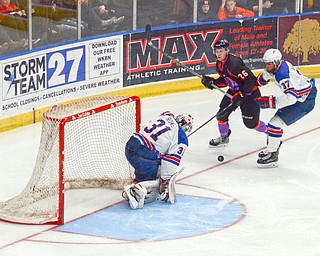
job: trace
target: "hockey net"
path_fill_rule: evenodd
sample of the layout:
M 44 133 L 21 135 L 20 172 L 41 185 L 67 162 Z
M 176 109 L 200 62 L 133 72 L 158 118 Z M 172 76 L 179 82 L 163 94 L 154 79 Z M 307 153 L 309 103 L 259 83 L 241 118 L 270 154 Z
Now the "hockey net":
M 133 180 L 133 170 L 125 158 L 125 145 L 132 133 L 139 130 L 140 122 L 140 99 L 136 97 L 122 97 L 112 96 L 106 97 L 89 98 L 54 107 L 47 111 L 43 115 L 41 139 L 38 154 L 33 173 L 27 185 L 21 194 L 0 204 L 0 219 L 10 222 L 32 224 L 64 224 L 64 191 L 68 189 L 91 188 L 104 188 L 119 189 Z

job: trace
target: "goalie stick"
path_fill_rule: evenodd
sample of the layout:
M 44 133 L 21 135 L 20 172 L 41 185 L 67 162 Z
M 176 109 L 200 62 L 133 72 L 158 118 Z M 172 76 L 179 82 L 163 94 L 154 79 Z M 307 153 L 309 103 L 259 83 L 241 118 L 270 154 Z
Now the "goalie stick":
M 177 64 L 178 64 L 183 67 L 189 72 L 194 75 L 202 79 L 202 75 L 201 75 L 181 62 L 177 59 L 171 56 L 159 48 L 154 45 L 151 40 L 151 25 L 149 24 L 147 24 L 145 30 L 145 37 L 147 41 L 147 44 L 156 51 L 161 53 L 170 60 Z M 232 96 L 228 93 L 223 90 L 219 87 L 213 84 L 212 85 L 213 87 L 218 90 L 225 95 L 230 98 L 232 98 Z
M 203 127 L 212 120 L 220 115 L 225 111 L 231 106 L 233 105 L 231 102 L 230 104 L 215 115 L 209 119 L 196 129 L 187 136 L 188 137 L 189 137 Z

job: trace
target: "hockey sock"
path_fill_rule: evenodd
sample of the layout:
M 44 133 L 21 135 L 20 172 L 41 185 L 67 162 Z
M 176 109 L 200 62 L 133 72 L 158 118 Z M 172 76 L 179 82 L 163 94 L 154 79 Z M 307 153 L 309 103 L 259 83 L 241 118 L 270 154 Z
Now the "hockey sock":
M 274 126 L 269 123 L 268 128 L 268 142 L 267 149 L 269 152 L 273 152 L 277 151 L 278 148 L 280 144 L 283 133 L 283 130 L 279 127 Z
M 223 121 L 218 120 L 218 126 L 221 137 L 223 137 L 224 138 L 229 136 L 229 125 L 228 121 L 223 122 Z
M 264 134 L 268 134 L 267 127 L 267 126 L 264 122 L 260 120 L 258 124 L 255 128 L 256 131 L 266 133 Z

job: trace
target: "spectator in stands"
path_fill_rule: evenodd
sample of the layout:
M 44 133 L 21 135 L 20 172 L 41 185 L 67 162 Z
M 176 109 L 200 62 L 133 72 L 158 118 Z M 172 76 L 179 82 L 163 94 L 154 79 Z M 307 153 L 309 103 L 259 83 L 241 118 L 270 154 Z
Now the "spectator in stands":
M 211 10 L 210 9 L 210 4 L 208 0 L 201 0 L 200 5 L 198 9 L 198 20 L 199 22 L 203 22 L 215 20 L 218 20 L 217 14 Z
M 107 28 L 105 27 L 109 27 L 112 25 L 117 24 L 123 21 L 124 17 L 122 17 L 118 18 L 114 16 L 110 18 L 110 14 L 108 18 L 105 16 L 105 19 L 101 19 L 101 17 L 107 13 L 105 10 L 105 6 L 99 0 L 98 5 L 98 6 L 93 2 L 89 2 L 89 0 L 80 0 L 81 4 L 81 14 L 82 20 L 88 24 L 89 29 L 94 30 L 102 30 Z M 100 18 L 99 16 L 94 10 L 95 7 L 101 8 L 102 11 L 102 5 L 104 10 Z M 98 12 L 100 11 L 98 8 Z
M 14 4 L 9 0 L 0 0 L 0 24 L 8 30 L 6 31 L 10 31 L 10 35 L 11 39 L 15 42 L 18 42 L 22 40 L 27 38 L 27 19 L 26 12 L 18 7 L 18 6 Z
M 272 8 L 266 9 L 264 9 L 263 14 L 264 15 L 272 15 L 283 14 L 294 13 L 295 11 L 295 1 L 289 0 L 281 0 L 276 1 L 273 1 L 273 3 Z
M 97 1 L 93 1 L 93 9 L 94 11 L 101 20 L 108 20 L 112 18 L 112 17 L 116 17 L 115 24 L 118 24 L 123 21 L 125 17 L 124 16 L 120 16 L 118 11 L 114 3 L 111 1 L 110 0 L 105 3 L 99 0 L 95 0 Z
M 16 24 L 19 23 L 20 23 L 18 18 L 21 17 L 25 18 L 27 16 L 25 10 L 21 10 L 17 5 L 13 4 L 12 4 L 10 0 L 0 0 L 0 23 L 1 21 L 2 25 L 8 26 L 6 25 L 12 25 L 13 28 L 16 28 L 16 26 L 21 27 L 21 24 Z M 14 17 L 16 17 L 15 21 L 14 18 Z
M 11 37 L 7 31 L 4 27 L 0 26 L 0 56 L 7 55 L 11 53 L 13 53 L 26 49 L 27 43 L 28 42 L 24 39 L 23 39 L 19 41 L 14 41 Z
M 12 4 L 10 0 L 0 0 L 0 12 L 3 13 L 7 13 L 12 15 L 14 14 L 20 16 L 26 16 L 26 14 L 24 10 L 19 10 L 19 7 L 13 4 Z
M 238 0 L 237 2 L 237 6 L 247 9 L 252 10 L 255 14 L 255 16 L 258 16 L 259 12 L 259 0 Z M 270 8 L 271 8 L 273 4 L 274 3 L 268 0 L 267 1 L 263 1 L 262 8 L 262 15 L 265 15 L 265 11 Z
M 103 3 L 104 2 L 98 1 L 80 0 L 81 6 L 81 25 L 80 23 L 81 33 L 82 37 L 85 37 L 102 33 L 111 32 L 115 30 L 115 26 L 122 22 L 125 16 L 118 17 L 109 15 L 107 9 Z M 77 31 L 78 27 L 76 18 L 64 18 L 66 19 L 61 19 L 58 23 L 48 29 L 47 37 L 49 42 L 54 43 L 61 42 L 61 38 L 63 41 L 70 40 L 75 40 L 77 37 Z
M 247 18 L 254 17 L 254 12 L 240 7 L 236 6 L 236 1 L 234 0 L 222 0 L 222 2 L 220 8 L 218 12 L 218 16 L 219 20 L 233 19 L 236 18 Z

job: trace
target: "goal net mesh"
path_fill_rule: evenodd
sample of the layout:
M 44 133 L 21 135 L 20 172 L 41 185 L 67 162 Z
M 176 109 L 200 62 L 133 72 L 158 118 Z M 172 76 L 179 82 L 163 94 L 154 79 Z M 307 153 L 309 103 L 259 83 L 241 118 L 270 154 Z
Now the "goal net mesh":
M 64 105 L 54 107 L 43 114 L 41 139 L 38 154 L 33 173 L 25 189 L 17 196 L 0 204 L 0 219 L 12 222 L 33 224 L 54 223 L 62 224 L 64 208 L 64 190 L 79 188 L 103 188 L 119 189 L 133 180 L 133 169 L 127 161 L 124 153 L 125 145 L 132 134 L 138 129 L 140 122 L 140 103 L 138 97 L 100 97 L 81 100 Z

